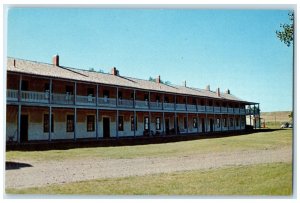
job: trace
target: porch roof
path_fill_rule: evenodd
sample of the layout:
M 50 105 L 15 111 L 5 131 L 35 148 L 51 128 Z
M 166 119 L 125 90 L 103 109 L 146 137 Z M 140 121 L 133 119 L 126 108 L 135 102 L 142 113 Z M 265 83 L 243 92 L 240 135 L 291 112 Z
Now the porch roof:
M 20 73 L 39 76 L 55 78 L 59 79 L 63 79 L 93 83 L 123 87 L 128 88 L 139 89 L 149 91 L 154 91 L 167 93 L 172 94 L 179 94 L 183 95 L 205 97 L 217 99 L 222 99 L 229 100 L 238 101 L 250 104 L 253 102 L 248 102 L 241 99 L 231 94 L 223 93 L 221 92 L 219 97 L 216 92 L 203 89 L 182 86 L 176 85 L 168 85 L 151 81 L 129 77 L 124 76 L 120 76 L 104 73 L 94 72 L 86 70 L 78 69 L 62 66 L 55 66 L 52 64 L 43 63 L 39 62 L 13 58 L 9 57 L 7 60 L 7 71 L 10 72 Z

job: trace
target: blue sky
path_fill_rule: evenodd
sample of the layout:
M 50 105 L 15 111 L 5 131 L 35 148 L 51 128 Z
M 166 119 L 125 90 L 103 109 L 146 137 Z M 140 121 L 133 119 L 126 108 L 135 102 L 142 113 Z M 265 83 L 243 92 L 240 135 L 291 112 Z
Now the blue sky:
M 117 67 L 122 75 L 146 79 L 160 75 L 163 81 L 169 81 L 174 84 L 181 84 L 185 79 L 188 86 L 202 88 L 210 84 L 212 91 L 219 87 L 223 91 L 230 89 L 231 93 L 247 101 L 259 102 L 262 112 L 292 110 L 292 80 L 293 76 L 292 59 L 292 48 L 288 47 L 277 39 L 275 31 L 279 29 L 280 23 L 288 22 L 288 10 L 224 10 L 176 9 L 86 9 L 74 8 L 70 9 L 48 8 L 11 8 L 8 12 L 7 55 L 13 57 L 51 63 L 51 59 L 54 54 L 60 54 L 60 65 L 87 69 L 92 68 L 108 72 L 113 66 Z

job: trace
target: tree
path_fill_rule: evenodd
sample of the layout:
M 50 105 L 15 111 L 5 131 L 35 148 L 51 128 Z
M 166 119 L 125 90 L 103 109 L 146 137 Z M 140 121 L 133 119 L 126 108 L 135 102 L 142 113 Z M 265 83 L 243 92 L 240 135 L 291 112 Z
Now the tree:
M 290 23 L 289 24 L 285 23 L 286 24 L 282 24 L 279 26 L 283 29 L 282 31 L 278 31 L 277 29 L 276 33 L 277 37 L 281 40 L 280 41 L 285 43 L 288 47 L 293 43 L 294 37 L 294 12 L 292 11 L 288 13 L 290 21 Z

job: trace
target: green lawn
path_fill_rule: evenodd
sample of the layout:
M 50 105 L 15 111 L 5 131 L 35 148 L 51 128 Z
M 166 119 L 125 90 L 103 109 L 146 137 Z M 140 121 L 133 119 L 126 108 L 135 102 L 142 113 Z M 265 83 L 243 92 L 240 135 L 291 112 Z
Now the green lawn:
M 181 156 L 194 154 L 216 152 L 224 152 L 240 150 L 275 148 L 287 146 L 291 146 L 292 140 L 292 129 L 284 129 L 271 132 L 254 133 L 245 135 L 229 137 L 209 139 L 205 139 L 172 143 L 155 144 L 132 146 L 108 147 L 88 148 L 83 148 L 64 150 L 37 151 L 29 152 L 12 151 L 6 152 L 6 160 L 11 161 L 15 160 L 22 161 L 38 161 L 74 159 L 89 157 L 116 158 L 125 158 L 148 157 L 165 157 L 181 155 Z
M 180 172 L 143 176 L 128 177 L 124 178 L 102 179 L 78 182 L 60 185 L 53 185 L 45 187 L 20 189 L 21 190 L 11 189 L 5 189 L 8 194 L 82 194 L 105 195 L 193 195 L 292 195 L 292 163 L 273 163 L 271 164 L 263 164 L 247 166 L 242 166 L 218 169 L 210 170 L 201 170 Z

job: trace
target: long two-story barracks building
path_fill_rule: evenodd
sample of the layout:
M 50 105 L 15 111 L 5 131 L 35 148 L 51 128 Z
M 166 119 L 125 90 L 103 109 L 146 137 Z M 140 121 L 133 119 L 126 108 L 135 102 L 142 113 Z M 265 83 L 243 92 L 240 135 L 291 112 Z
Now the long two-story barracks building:
M 150 81 L 122 76 L 116 68 L 112 69 L 111 74 L 102 73 L 65 67 L 59 64 L 59 56 L 55 55 L 53 59 L 53 64 L 49 64 L 12 58 L 7 58 L 7 94 L 6 135 L 7 141 L 20 143 L 29 141 L 46 140 L 75 140 L 85 138 L 96 139 L 142 136 L 162 136 L 182 134 L 183 135 L 209 133 L 217 131 L 243 131 L 246 127 L 246 116 L 253 116 L 250 120 L 259 117 L 259 110 L 259 104 L 241 100 L 231 94 L 229 90 L 224 93 L 220 92 L 219 88 L 215 91 L 211 91 L 208 85 L 206 89 L 191 88 L 185 85 L 179 86 L 162 84 L 159 77 L 154 81 Z

